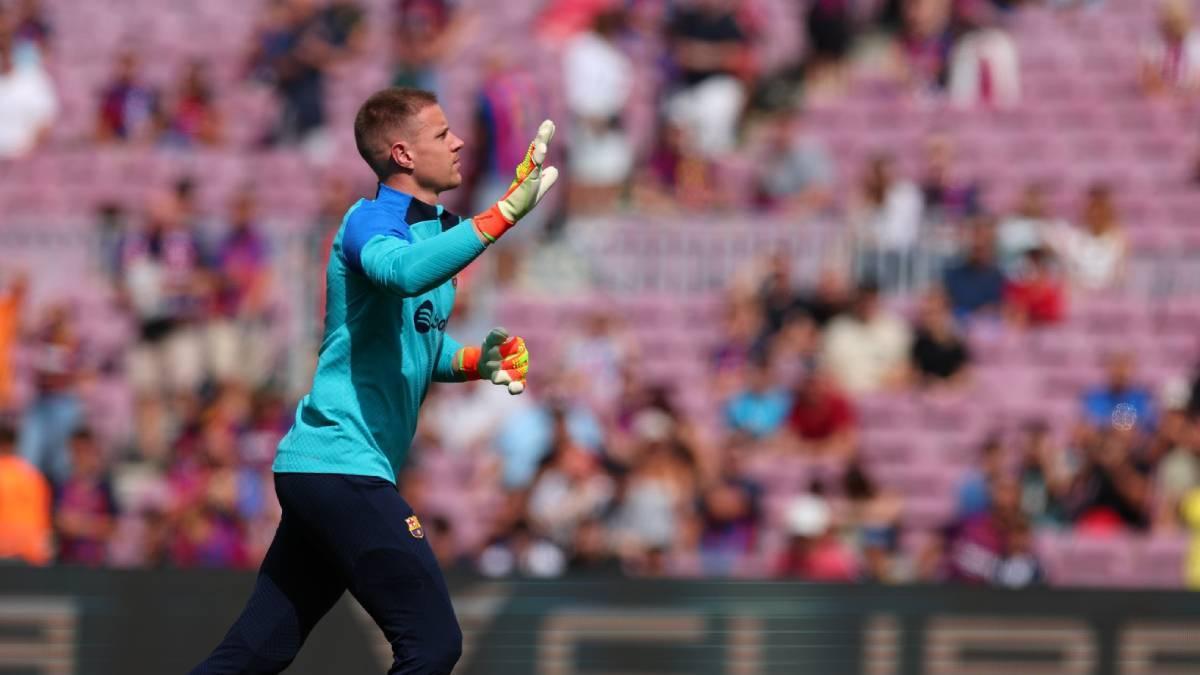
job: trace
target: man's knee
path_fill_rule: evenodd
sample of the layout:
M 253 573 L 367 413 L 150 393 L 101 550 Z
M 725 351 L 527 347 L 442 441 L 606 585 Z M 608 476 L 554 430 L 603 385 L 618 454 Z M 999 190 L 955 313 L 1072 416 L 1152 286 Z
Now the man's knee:
M 226 639 L 212 654 L 208 659 L 194 670 L 191 675 L 275 675 L 284 671 L 294 659 L 298 650 L 288 645 L 261 645 L 256 648 L 241 639 Z
M 417 644 L 409 646 L 405 651 L 403 659 L 398 652 L 396 661 L 390 673 L 394 675 L 450 675 L 462 654 L 462 634 L 457 622 L 453 622 L 448 626 L 443 628 L 435 635 L 427 636 Z

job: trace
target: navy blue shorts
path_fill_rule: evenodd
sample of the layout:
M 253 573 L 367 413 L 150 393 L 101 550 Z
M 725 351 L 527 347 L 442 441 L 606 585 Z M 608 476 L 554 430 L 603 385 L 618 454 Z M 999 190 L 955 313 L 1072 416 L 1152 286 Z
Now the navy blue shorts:
M 282 508 L 282 520 L 263 562 L 252 595 L 240 616 L 207 660 L 192 671 L 193 675 L 242 675 L 278 673 L 288 666 L 317 622 L 348 589 L 380 627 L 393 647 L 394 663 L 388 674 L 449 674 L 460 656 L 462 636 L 442 573 L 414 513 L 392 483 L 378 478 L 327 474 L 275 474 L 275 486 Z

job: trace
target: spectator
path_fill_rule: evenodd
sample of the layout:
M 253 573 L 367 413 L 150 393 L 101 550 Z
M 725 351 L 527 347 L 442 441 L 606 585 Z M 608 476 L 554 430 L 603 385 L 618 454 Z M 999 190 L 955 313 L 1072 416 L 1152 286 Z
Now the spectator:
M 698 494 L 697 467 L 689 448 L 671 437 L 672 432 L 654 434 L 643 446 L 629 474 L 625 479 L 621 498 L 614 516 L 614 526 L 618 552 L 627 564 L 640 565 L 655 551 L 669 552 L 679 549 L 684 525 L 692 516 L 691 510 L 696 503 Z
M 851 0 L 817 0 L 809 4 L 806 15 L 806 32 L 810 49 L 810 63 L 805 79 L 827 86 L 839 88 L 846 76 L 846 62 L 854 42 L 856 27 L 854 13 L 855 2 Z
M 610 575 L 620 572 L 620 564 L 610 545 L 608 531 L 603 520 L 593 518 L 581 522 L 576 530 L 575 540 L 569 550 L 570 556 L 567 565 L 569 571 L 575 574 L 594 572 Z
M 737 0 L 695 0 L 685 5 L 679 5 L 669 20 L 668 30 L 671 60 L 677 74 L 675 89 L 667 101 L 667 118 L 684 129 L 687 144 L 696 148 L 702 157 L 715 158 L 732 150 L 736 143 L 735 132 L 747 94 L 745 82 L 753 76 L 751 47 L 754 33 L 741 19 L 736 11 Z
M 999 436 L 994 434 L 985 439 L 980 449 L 980 456 L 977 464 L 968 471 L 960 482 L 956 490 L 956 519 L 967 520 L 988 510 L 992 504 L 992 486 L 1004 477 L 1004 446 Z
M 851 312 L 831 321 L 826 331 L 823 353 L 824 366 L 848 394 L 857 395 L 894 387 L 902 383 L 905 379 L 911 344 L 911 331 L 901 318 L 881 307 L 878 287 L 870 282 L 863 282 L 857 291 Z
M 232 200 L 228 228 L 215 253 L 215 302 L 207 327 L 212 373 L 220 380 L 236 379 L 250 385 L 259 385 L 271 374 L 273 363 L 271 354 L 270 315 L 270 287 L 269 246 L 258 223 L 257 203 L 253 189 L 244 188 Z
M 128 141 L 135 142 L 148 141 L 157 136 L 162 126 L 162 116 L 158 91 L 142 81 L 140 58 L 132 50 L 125 50 L 116 54 L 113 71 L 113 80 L 102 90 L 96 124 L 96 137 L 98 141 Z
M 28 275 L 21 271 L 6 281 L 6 287 L 0 297 L 0 415 L 11 413 L 16 403 L 15 396 L 16 373 L 14 367 L 14 357 L 21 331 L 28 287 Z
M 721 477 L 703 491 L 697 504 L 699 549 L 703 570 L 710 575 L 728 575 L 736 569 L 736 565 L 756 550 L 762 517 L 761 500 L 762 487 L 753 481 L 738 477 L 735 471 L 723 471 Z
M 978 185 L 957 175 L 954 168 L 954 146 L 950 138 L 943 135 L 932 135 L 925 143 L 925 168 L 921 186 L 924 199 L 925 219 L 931 222 L 947 221 L 955 223 L 965 217 L 977 215 L 979 208 L 979 189 Z
M 439 92 L 441 88 L 437 78 L 437 68 L 455 48 L 459 39 L 470 22 L 465 10 L 461 9 L 458 0 L 395 0 L 392 36 L 394 66 L 393 85 L 413 87 Z
M 203 352 L 195 321 L 201 305 L 201 273 L 204 269 L 198 238 L 187 222 L 187 209 L 176 196 L 156 195 L 149 202 L 141 226 L 127 237 L 122 245 L 121 292 L 139 326 L 139 342 L 129 354 L 129 378 L 138 393 L 193 390 L 204 376 Z
M 897 288 L 907 284 L 911 278 L 913 259 L 919 236 L 924 206 L 921 191 L 912 183 L 897 177 L 893 158 L 887 155 L 878 155 L 871 159 L 851 208 L 851 216 L 857 240 L 859 258 L 857 265 L 861 273 L 882 278 L 885 289 Z
M 793 283 L 791 258 L 781 253 L 771 256 L 766 265 L 767 269 L 757 292 L 764 322 L 763 335 L 760 340 L 768 338 L 779 332 L 798 310 L 799 298 Z
M 189 63 L 183 77 L 179 79 L 178 89 L 169 95 L 165 107 L 162 141 L 170 145 L 185 146 L 201 145 L 212 146 L 221 144 L 223 135 L 223 122 L 216 104 L 212 85 L 206 64 L 199 61 Z
M 495 536 L 479 556 L 478 569 L 484 576 L 496 578 L 519 574 L 526 577 L 543 578 L 558 577 L 566 568 L 566 557 L 563 551 L 551 542 L 536 535 L 525 520 L 518 520 L 508 528 Z
M 997 247 L 1002 268 L 1010 275 L 1016 273 L 1026 262 L 1026 253 L 1032 249 L 1044 247 L 1053 237 L 1053 232 L 1065 225 L 1051 216 L 1047 207 L 1045 189 L 1041 182 L 1031 182 L 1026 185 L 1016 206 L 1010 215 L 1001 220 L 996 233 Z
M 105 565 L 108 559 L 108 542 L 113 533 L 117 514 L 117 502 L 105 463 L 106 459 L 96 439 L 87 428 L 79 428 L 71 437 L 72 471 L 69 478 L 55 488 L 55 527 L 58 539 L 58 561 L 62 563 L 92 566 Z
M 355 58 L 364 52 L 366 37 L 365 9 L 355 0 L 332 0 L 320 11 L 326 37 L 335 51 L 337 60 L 343 61 Z
M 1185 418 L 1178 443 L 1174 445 L 1160 461 L 1155 471 L 1155 501 L 1157 505 L 1155 523 L 1157 528 L 1169 531 L 1177 529 L 1185 525 L 1182 508 L 1187 495 L 1200 487 L 1200 420 Z
M 920 384 L 926 386 L 941 384 L 962 384 L 966 379 L 968 366 L 971 359 L 970 349 L 960 332 L 952 314 L 945 293 L 935 289 L 924 296 L 918 320 L 915 327 L 911 355 L 912 366 Z
M 845 499 L 845 519 L 851 540 L 855 542 L 863 565 L 862 574 L 868 579 L 881 582 L 895 581 L 898 575 L 896 556 L 900 552 L 901 517 L 903 513 L 903 501 L 900 496 L 878 486 L 860 464 L 855 462 L 848 467 L 842 478 L 842 486 Z
M 1061 322 L 1065 313 L 1065 284 L 1050 258 L 1050 252 L 1043 248 L 1033 248 L 1026 253 L 1026 263 L 1021 272 L 1010 279 L 1005 287 L 1005 311 L 1011 322 L 1020 327 L 1049 325 Z
M 1143 530 L 1149 526 L 1149 477 L 1150 467 L 1133 453 L 1133 436 L 1126 432 L 1109 429 L 1095 436 L 1093 441 L 1085 446 L 1082 466 L 1073 478 L 1067 498 L 1067 504 L 1077 531 L 1087 535 L 1100 536 L 1128 529 Z
M 1159 0 L 1158 36 L 1143 47 L 1140 66 L 1140 81 L 1142 88 L 1147 94 L 1154 95 L 1172 92 L 1191 95 L 1200 90 L 1200 32 L 1193 28 L 1190 3 L 1186 0 Z
M 598 13 L 591 29 L 578 34 L 567 43 L 563 53 L 564 80 L 566 104 L 573 118 L 570 161 L 571 179 L 570 203 L 575 210 L 605 210 L 613 207 L 633 169 L 634 151 L 624 127 L 624 117 L 634 86 L 634 63 L 623 49 L 619 39 L 624 28 L 624 14 L 617 9 Z
M 1020 102 L 1020 67 L 1016 45 L 1008 33 L 997 22 L 994 10 L 983 2 L 960 3 L 960 7 L 970 8 L 960 16 L 967 32 L 959 37 L 951 53 L 948 77 L 948 90 L 952 101 L 959 106 L 968 107 L 975 106 L 1009 108 Z
M 1044 575 L 1040 563 L 1032 550 L 1028 524 L 1020 510 L 1020 493 L 1018 484 L 1007 476 L 994 481 L 990 487 L 990 506 L 985 511 L 964 519 L 952 525 L 947 533 L 947 572 L 949 580 L 972 584 L 996 585 L 1018 587 L 1039 583 Z
M 1068 523 L 1065 502 L 1070 484 L 1070 469 L 1064 450 L 1055 443 L 1045 422 L 1040 420 L 1026 424 L 1023 429 L 1020 452 L 1020 465 L 1018 477 L 1021 490 L 1021 509 L 1034 525 L 1060 527 Z
M 1131 354 L 1124 352 L 1109 354 L 1106 360 L 1106 376 L 1105 383 L 1084 393 L 1082 400 L 1084 418 L 1095 428 L 1115 428 L 1126 431 L 1135 429 L 1144 432 L 1154 429 L 1158 422 L 1152 392 L 1134 382 L 1133 375 L 1134 362 Z
M 554 447 L 534 481 L 529 493 L 528 520 L 538 531 L 560 546 L 568 546 L 574 541 L 577 529 L 583 521 L 603 515 L 614 496 L 613 480 L 605 474 L 595 456 L 572 441 L 564 425 L 557 425 Z
M 312 0 L 284 0 L 270 8 L 256 36 L 251 62 L 252 72 L 273 85 L 281 104 L 281 115 L 277 124 L 264 139 L 269 143 L 294 143 L 307 141 L 325 124 L 325 71 L 341 54 L 331 42 L 325 17 Z
M 751 154 L 758 157 L 755 161 L 759 199 L 767 208 L 776 208 L 788 214 L 804 214 L 830 206 L 833 198 L 834 164 L 826 148 L 819 138 L 803 129 L 803 116 L 787 110 L 767 114 L 761 125 L 760 139 L 749 143 Z
M 571 380 L 572 386 L 578 388 L 586 401 L 600 411 L 608 411 L 616 402 L 616 393 L 610 384 L 619 380 L 622 364 L 636 361 L 638 357 L 638 347 L 630 334 L 619 325 L 618 315 L 610 310 L 597 309 L 585 317 L 581 331 L 565 338 L 562 351 L 562 360 L 564 367 L 559 373 L 561 377 Z
M 730 431 L 757 439 L 766 439 L 775 435 L 785 424 L 792 402 L 791 394 L 777 382 L 775 373 L 768 363 L 762 360 L 755 360 L 745 371 L 745 386 L 726 401 L 724 408 L 725 421 Z
M 851 549 L 840 539 L 834 526 L 832 509 L 822 494 L 818 490 L 793 498 L 785 513 L 785 527 L 790 537 L 785 550 L 777 563 L 776 572 L 778 576 L 816 582 L 853 582 L 859 577 L 859 565 Z
M 0 160 L 20 157 L 26 155 L 46 140 L 58 111 L 58 100 L 49 76 L 37 59 L 20 59 L 12 28 L 4 13 L 0 11 Z
M 17 60 L 24 63 L 28 60 L 40 61 L 49 51 L 54 31 L 41 0 L 18 0 L 15 5 L 13 22 L 15 45 L 19 52 Z
M 14 433 L 10 427 L 0 421 L 0 560 L 16 558 L 30 564 L 43 565 L 51 561 L 51 510 L 52 498 L 49 484 L 37 468 L 16 454 Z
M 949 267 L 944 274 L 944 284 L 955 316 L 960 319 L 985 314 L 998 314 L 1002 307 L 1004 295 L 1005 277 L 995 262 L 994 219 L 987 217 L 967 230 L 968 241 L 964 258 L 958 263 Z
M 806 292 L 802 292 L 795 303 L 796 309 L 808 316 L 818 328 L 825 328 L 834 319 L 849 311 L 852 299 L 847 277 L 843 270 L 830 265 L 822 270 L 814 287 Z
M 19 444 L 22 456 L 44 473 L 52 483 L 59 483 L 70 474 L 69 438 L 81 420 L 83 411 L 78 387 L 83 375 L 82 348 L 75 321 L 68 306 L 62 302 L 47 308 L 33 337 L 31 346 L 35 392 L 33 401 L 27 406 L 21 419 Z
M 815 454 L 843 458 L 848 457 L 855 449 L 857 436 L 855 411 L 849 399 L 839 390 L 830 373 L 819 369 L 803 380 L 794 397 L 794 402 L 788 416 L 788 427 L 798 440 L 802 448 Z
M 1083 226 L 1062 228 L 1051 243 L 1058 256 L 1063 262 L 1069 279 L 1075 287 L 1086 290 L 1110 289 L 1122 283 L 1125 277 L 1128 248 L 1126 237 L 1117 216 L 1110 187 L 1100 182 L 1089 189 L 1083 215 Z
M 907 0 L 900 3 L 901 9 L 900 33 L 887 62 L 896 70 L 895 75 L 909 90 L 918 95 L 943 91 L 946 85 L 949 73 L 949 59 L 954 43 L 951 31 L 952 7 L 950 0 Z

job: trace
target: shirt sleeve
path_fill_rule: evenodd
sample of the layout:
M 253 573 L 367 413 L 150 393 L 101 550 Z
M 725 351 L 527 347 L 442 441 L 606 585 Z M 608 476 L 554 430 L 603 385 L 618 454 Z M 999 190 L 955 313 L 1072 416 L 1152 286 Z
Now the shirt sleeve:
M 460 382 L 467 379 L 456 372 L 453 366 L 456 354 L 463 347 L 447 334 L 443 334 L 441 349 L 434 369 L 433 378 L 434 382 Z
M 469 219 L 433 237 L 414 242 L 407 226 L 380 214 L 352 214 L 343 234 L 341 253 L 350 268 L 364 275 L 377 285 L 403 296 L 416 296 L 438 287 L 456 275 L 478 256 L 485 248 Z

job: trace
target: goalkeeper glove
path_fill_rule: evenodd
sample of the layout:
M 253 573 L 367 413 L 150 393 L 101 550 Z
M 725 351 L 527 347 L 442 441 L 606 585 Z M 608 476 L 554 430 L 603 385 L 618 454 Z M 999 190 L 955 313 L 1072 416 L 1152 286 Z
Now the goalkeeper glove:
M 517 167 L 514 180 L 504 197 L 485 212 L 474 217 L 473 221 L 477 230 L 489 243 L 493 243 L 519 220 L 530 212 L 541 200 L 558 179 L 558 170 L 554 167 L 541 168 L 555 131 L 555 124 L 547 119 L 540 125 L 535 138 L 531 143 L 523 160 Z
M 519 337 L 509 337 L 504 328 L 495 328 L 488 334 L 481 347 L 465 347 L 456 352 L 453 368 L 462 377 L 467 380 L 486 379 L 497 385 L 506 385 L 508 392 L 514 396 L 524 391 L 529 362 L 528 352 L 523 339 Z

